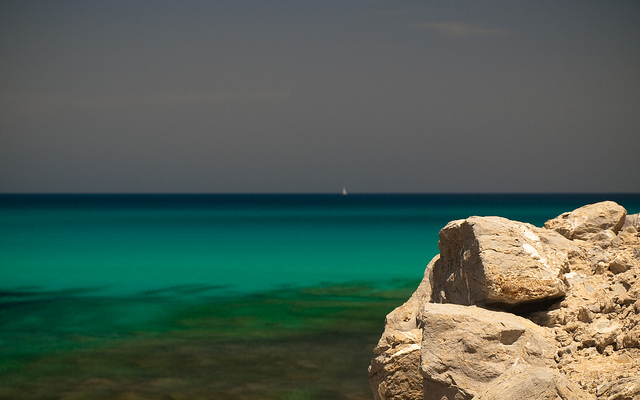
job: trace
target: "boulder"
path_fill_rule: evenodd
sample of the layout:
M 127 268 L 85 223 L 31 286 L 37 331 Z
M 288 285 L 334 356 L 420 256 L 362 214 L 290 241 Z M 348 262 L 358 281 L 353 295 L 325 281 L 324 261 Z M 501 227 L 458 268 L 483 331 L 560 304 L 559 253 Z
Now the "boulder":
M 551 331 L 541 327 L 524 318 L 509 313 L 493 311 L 473 306 L 427 303 L 418 318 L 422 325 L 422 336 L 420 369 L 424 380 L 424 400 L 459 399 L 470 399 L 479 392 L 484 386 L 498 377 L 515 364 L 524 363 L 534 366 L 551 366 L 555 364 L 554 358 L 557 348 Z
M 440 259 L 434 264 L 432 301 L 465 305 L 501 303 L 510 305 L 559 297 L 565 294 L 567 287 L 563 279 L 563 273 L 568 272 L 569 258 L 580 251 L 573 243 L 554 231 L 538 228 L 530 224 L 513 221 L 499 217 L 471 217 L 464 220 L 452 221 L 441 230 L 439 236 Z
M 422 331 L 418 326 L 417 315 L 419 311 L 431 296 L 432 267 L 439 257 L 437 255 L 428 265 L 421 283 L 410 299 L 387 315 L 385 322 L 385 329 L 380 340 L 374 350 L 374 357 L 369 368 L 369 382 L 376 400 L 402 399 L 411 400 L 422 400 L 423 379 L 419 372 L 420 347 L 422 340 Z
M 513 400 L 547 399 L 568 400 L 588 400 L 595 399 L 595 397 L 582 391 L 576 384 L 571 382 L 563 375 L 556 370 L 542 367 L 534 367 L 519 364 L 510 369 L 497 379 L 492 382 L 477 395 L 473 400 L 502 400 L 506 399 Z
M 564 213 L 557 217 L 546 222 L 544 226 L 549 229 L 553 229 L 567 238 L 572 240 L 576 239 L 585 240 L 589 240 L 606 230 L 610 230 L 614 234 L 618 232 L 625 222 L 625 217 L 627 213 L 625 208 L 612 201 L 605 201 L 581 207 L 571 212 Z

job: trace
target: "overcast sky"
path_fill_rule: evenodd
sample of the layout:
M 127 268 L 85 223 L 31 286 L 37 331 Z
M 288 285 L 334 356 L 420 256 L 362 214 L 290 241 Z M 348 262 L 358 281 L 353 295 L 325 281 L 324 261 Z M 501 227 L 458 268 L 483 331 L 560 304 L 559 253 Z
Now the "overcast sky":
M 0 1 L 0 192 L 339 192 L 344 184 L 350 192 L 640 192 L 640 1 L 419 1 L 415 0 L 215 1 L 53 1 Z

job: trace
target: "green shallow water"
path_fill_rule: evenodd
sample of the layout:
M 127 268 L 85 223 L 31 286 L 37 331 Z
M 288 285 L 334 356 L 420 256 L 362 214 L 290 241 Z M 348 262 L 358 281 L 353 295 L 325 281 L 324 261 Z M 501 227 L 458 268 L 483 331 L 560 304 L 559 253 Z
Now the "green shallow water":
M 178 300 L 169 298 L 113 299 L 64 297 L 42 304 L 35 302 L 5 307 L 0 315 L 4 323 L 2 345 L 5 350 L 0 358 L 0 398 L 23 399 L 292 399 L 371 399 L 366 373 L 372 350 L 381 333 L 385 315 L 408 298 L 419 282 L 394 282 L 383 289 L 361 284 L 347 284 L 325 287 L 283 290 L 231 299 L 204 299 Z

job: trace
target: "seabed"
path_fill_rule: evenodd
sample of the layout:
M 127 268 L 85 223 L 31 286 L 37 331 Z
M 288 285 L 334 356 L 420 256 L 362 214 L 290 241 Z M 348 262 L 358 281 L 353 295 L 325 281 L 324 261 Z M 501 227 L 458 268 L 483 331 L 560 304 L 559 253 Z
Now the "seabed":
M 288 289 L 237 298 L 194 298 L 189 301 L 150 296 L 141 298 L 115 299 L 68 296 L 52 299 L 0 303 L 0 316 L 6 328 L 0 337 L 4 352 L 0 358 L 0 399 L 333 399 L 372 399 L 367 372 L 373 348 L 380 336 L 385 315 L 408 299 L 419 283 L 403 281 L 383 289 L 365 284 L 349 284 L 299 289 Z M 43 317 L 51 329 L 17 337 L 10 332 L 24 332 L 25 324 L 43 325 Z M 140 314 L 149 316 L 144 323 L 140 322 Z

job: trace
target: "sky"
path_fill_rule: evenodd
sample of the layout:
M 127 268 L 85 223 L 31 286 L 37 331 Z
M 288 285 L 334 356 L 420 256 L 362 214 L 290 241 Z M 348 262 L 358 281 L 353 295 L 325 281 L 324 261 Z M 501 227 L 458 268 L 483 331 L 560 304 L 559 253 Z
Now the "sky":
M 0 193 L 339 193 L 344 185 L 351 193 L 566 192 L 640 192 L 640 1 L 491 1 L 343 0 L 303 1 L 259 0 L 173 1 L 155 0 L 61 1 L 3 0 L 0 4 Z

